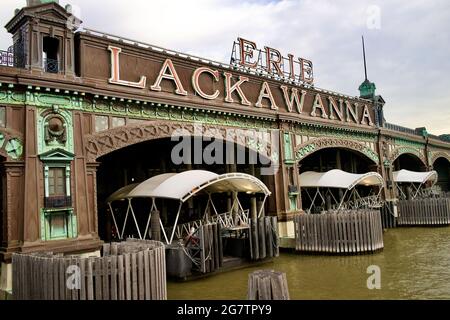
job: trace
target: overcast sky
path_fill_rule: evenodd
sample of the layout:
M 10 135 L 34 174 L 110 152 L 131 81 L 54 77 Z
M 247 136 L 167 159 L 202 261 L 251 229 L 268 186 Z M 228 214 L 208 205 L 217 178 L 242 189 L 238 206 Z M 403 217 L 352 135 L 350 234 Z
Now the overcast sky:
M 289 53 L 312 60 L 314 64 L 315 86 L 351 95 L 358 95 L 358 87 L 364 79 L 361 44 L 361 35 L 365 35 L 368 64 L 368 78 L 377 85 L 377 92 L 386 100 L 385 115 L 386 121 L 413 128 L 425 126 L 429 132 L 436 134 L 450 133 L 450 2 L 446 0 L 424 1 L 413 0 L 375 1 L 322 0 L 284 1 L 254 0 L 182 0 L 178 1 L 164 0 L 77 0 L 61 1 L 62 5 L 70 3 L 83 21 L 84 27 L 102 31 L 223 62 L 229 63 L 233 41 L 240 37 L 255 41 L 260 48 L 265 45 L 279 49 L 285 56 Z M 25 5 L 26 0 L 2 0 L 0 19 L 3 26 L 13 15 L 14 9 Z M 0 34 L 0 48 L 7 48 L 11 43 L 10 35 L 3 28 Z

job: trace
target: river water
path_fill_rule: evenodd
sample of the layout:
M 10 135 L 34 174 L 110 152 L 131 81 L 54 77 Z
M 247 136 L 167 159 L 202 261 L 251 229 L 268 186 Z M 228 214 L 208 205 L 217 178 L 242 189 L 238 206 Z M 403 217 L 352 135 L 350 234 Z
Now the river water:
M 384 243 L 385 247 L 382 252 L 371 255 L 347 256 L 331 256 L 307 255 L 292 253 L 283 253 L 271 263 L 221 274 L 198 280 L 182 283 L 168 282 L 168 299 L 207 300 L 221 299 L 225 300 L 246 299 L 248 274 L 255 270 L 262 269 L 271 269 L 287 273 L 289 291 L 292 299 L 403 299 L 450 299 L 450 227 L 444 228 L 400 228 L 387 230 L 384 235 Z M 367 280 L 369 276 L 366 269 L 372 265 L 379 266 L 381 271 L 381 289 L 368 290 L 367 285 Z

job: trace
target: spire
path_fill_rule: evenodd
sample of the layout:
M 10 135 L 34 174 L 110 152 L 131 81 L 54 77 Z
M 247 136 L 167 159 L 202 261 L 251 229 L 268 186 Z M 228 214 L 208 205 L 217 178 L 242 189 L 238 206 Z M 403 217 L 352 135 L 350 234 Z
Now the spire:
M 362 36 L 362 40 L 363 52 L 364 68 L 365 74 L 365 80 L 368 80 L 367 73 L 367 67 L 366 60 L 365 47 L 364 36 Z
M 372 99 L 375 97 L 375 92 L 376 88 L 375 84 L 371 82 L 368 80 L 367 71 L 366 53 L 365 49 L 365 45 L 364 36 L 362 36 L 362 40 L 363 56 L 364 66 L 365 78 L 364 82 L 360 85 L 359 89 L 361 98 Z

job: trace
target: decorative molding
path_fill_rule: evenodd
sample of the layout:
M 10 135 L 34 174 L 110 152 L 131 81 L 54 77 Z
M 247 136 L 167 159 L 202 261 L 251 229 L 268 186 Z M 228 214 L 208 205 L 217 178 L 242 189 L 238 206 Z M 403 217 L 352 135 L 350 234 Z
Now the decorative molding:
M 100 157 L 128 146 L 147 141 L 164 138 L 171 138 L 174 133 L 179 132 L 185 132 L 190 135 L 196 135 L 211 138 L 219 138 L 240 145 L 265 155 L 271 155 L 272 160 L 278 160 L 279 156 L 278 150 L 272 150 L 272 136 L 269 130 L 267 133 L 269 135 L 265 137 L 264 141 L 259 141 L 244 135 L 227 135 L 228 130 L 234 130 L 237 128 L 229 127 L 208 125 L 178 122 L 164 121 L 155 121 L 151 122 L 130 126 L 121 127 L 91 135 L 85 136 L 85 154 L 88 162 L 95 162 Z
M 319 123 L 311 124 L 313 123 L 306 123 L 293 126 L 293 132 L 298 135 L 306 135 L 316 137 L 325 137 L 344 138 L 349 138 L 353 140 L 363 141 L 368 142 L 375 142 L 377 138 L 377 134 L 369 132 L 358 130 L 360 128 L 346 127 L 341 127 L 321 124 Z
M 438 151 L 430 151 L 430 165 L 434 165 L 434 164 L 438 158 L 444 158 L 448 160 L 450 163 L 450 152 Z
M 423 154 L 425 153 L 424 148 L 418 149 L 413 147 L 405 146 L 400 146 L 402 147 L 397 147 L 391 152 L 389 160 L 392 164 L 399 157 L 404 154 L 408 154 L 413 155 L 420 159 L 422 163 L 426 166 L 426 156 Z
M 84 94 L 55 93 L 48 91 L 41 92 L 37 91 L 33 92 L 29 91 L 24 92 L 7 90 L 0 90 L 0 104 L 21 105 L 26 105 L 35 106 L 39 108 L 51 108 L 56 105 L 61 109 L 82 111 L 115 116 L 119 116 L 145 120 L 164 120 L 188 122 L 200 122 L 210 124 L 215 124 L 245 128 L 277 129 L 279 125 L 272 119 L 267 119 L 263 117 L 249 116 L 230 112 L 200 109 L 197 107 L 171 105 L 154 102 L 145 102 L 107 97 L 96 96 L 92 99 L 87 98 Z
M 73 123 L 72 114 L 69 110 L 64 110 L 56 106 L 51 109 L 46 108 L 44 109 L 39 109 L 37 120 L 37 132 L 38 154 L 43 154 L 55 149 L 61 149 L 66 151 L 70 153 L 74 153 L 73 130 Z M 53 139 L 53 141 L 46 141 L 46 132 L 48 126 L 47 122 L 50 118 L 55 116 L 59 118 L 64 122 L 65 138 L 64 140 Z
M 377 153 L 367 146 L 357 141 L 350 140 L 346 139 L 328 138 L 320 138 L 316 139 L 312 139 L 307 142 L 296 147 L 295 152 L 296 161 L 300 161 L 310 155 L 322 149 L 331 148 L 344 148 L 353 150 L 358 152 L 364 155 L 374 162 L 374 163 L 379 164 L 379 158 Z
M 24 146 L 23 141 L 23 136 L 18 133 L 8 129 L 0 128 L 0 155 L 8 159 L 13 160 L 18 160 L 22 158 Z

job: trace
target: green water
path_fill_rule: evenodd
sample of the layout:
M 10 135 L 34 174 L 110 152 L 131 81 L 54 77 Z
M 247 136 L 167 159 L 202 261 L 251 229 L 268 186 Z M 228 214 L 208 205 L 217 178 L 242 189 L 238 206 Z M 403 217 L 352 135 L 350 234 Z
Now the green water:
M 402 228 L 385 231 L 384 238 L 385 249 L 381 252 L 373 255 L 349 256 L 335 256 L 303 255 L 292 253 L 283 253 L 273 262 L 261 266 L 234 271 L 199 280 L 182 283 L 168 283 L 168 299 L 203 299 L 207 300 L 222 299 L 226 300 L 241 299 L 246 299 L 248 274 L 255 270 L 262 269 L 272 269 L 286 273 L 291 299 L 450 299 L 450 228 Z M 378 265 L 381 270 L 381 289 L 368 290 L 367 285 L 367 268 L 371 265 Z

